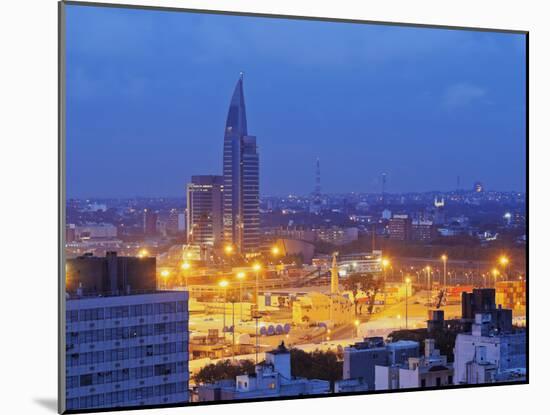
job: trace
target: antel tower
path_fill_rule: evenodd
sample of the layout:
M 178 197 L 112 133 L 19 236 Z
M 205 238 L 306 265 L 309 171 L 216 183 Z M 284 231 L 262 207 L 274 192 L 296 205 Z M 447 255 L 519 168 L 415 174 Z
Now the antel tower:
M 231 245 L 240 253 L 244 255 L 253 255 L 259 252 L 260 236 L 259 193 L 259 156 L 256 143 L 256 137 L 248 135 L 246 113 L 243 88 L 243 75 L 242 72 L 233 93 L 226 122 L 224 137 L 223 166 L 223 216 L 224 242 Z

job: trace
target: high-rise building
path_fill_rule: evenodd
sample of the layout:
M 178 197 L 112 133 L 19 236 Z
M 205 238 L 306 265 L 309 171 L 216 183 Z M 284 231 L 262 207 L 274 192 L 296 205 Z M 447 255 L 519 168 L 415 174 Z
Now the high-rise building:
M 187 240 L 189 244 L 200 245 L 217 245 L 222 242 L 223 230 L 223 177 L 214 175 L 198 175 L 192 177 L 191 182 L 187 186 Z
M 243 85 L 243 74 L 241 73 L 232 97 L 227 118 L 224 137 L 223 164 L 224 191 L 223 196 L 223 212 L 224 242 L 234 245 L 238 252 L 245 255 L 259 252 L 260 238 L 259 189 L 259 156 L 256 143 L 256 137 L 248 135 Z
M 150 209 L 144 209 L 143 216 L 143 228 L 144 234 L 152 236 L 157 234 L 157 230 L 158 214 Z
M 167 232 L 171 234 L 175 234 L 182 233 L 185 229 L 186 224 L 185 223 L 185 214 L 177 209 L 171 209 L 168 216 L 166 224 L 166 228 Z
M 66 357 L 66 410 L 88 410 L 100 408 L 186 403 L 189 399 L 188 386 L 189 379 L 188 360 L 188 319 L 188 291 L 156 291 L 155 258 L 139 258 L 117 257 L 115 253 L 109 253 L 108 257 L 81 257 L 67 263 L 67 281 L 75 280 L 78 289 L 67 288 L 66 298 L 66 322 L 65 327 Z
M 388 227 L 389 231 L 389 238 L 395 240 L 399 240 L 403 241 L 411 239 L 412 224 L 412 220 L 408 215 L 400 214 L 395 214 L 389 221 Z
M 413 220 L 411 228 L 411 239 L 415 241 L 429 242 L 436 238 L 437 234 L 437 230 L 432 221 L 426 220 Z

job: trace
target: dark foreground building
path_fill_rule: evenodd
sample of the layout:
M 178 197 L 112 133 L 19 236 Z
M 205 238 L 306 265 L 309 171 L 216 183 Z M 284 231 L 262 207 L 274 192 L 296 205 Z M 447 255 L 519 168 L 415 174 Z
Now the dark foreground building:
M 119 257 L 116 252 L 107 252 L 105 257 L 99 257 L 88 254 L 75 258 L 67 259 L 66 264 L 66 292 L 75 294 L 78 290 L 81 295 L 102 294 L 116 295 L 131 291 L 156 291 L 156 258 L 152 257 Z

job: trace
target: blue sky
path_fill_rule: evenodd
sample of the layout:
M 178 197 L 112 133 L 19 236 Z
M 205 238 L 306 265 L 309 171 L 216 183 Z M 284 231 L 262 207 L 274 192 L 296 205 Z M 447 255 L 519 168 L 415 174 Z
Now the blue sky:
M 70 5 L 67 11 L 67 195 L 76 197 L 184 196 L 186 183 L 192 174 L 221 174 L 223 131 L 230 98 L 240 71 L 245 71 L 245 92 L 249 134 L 259 137 L 262 195 L 307 194 L 314 189 L 315 158 L 320 157 L 323 192 L 380 192 L 380 173 L 388 173 L 388 192 L 454 190 L 458 174 L 464 187 L 470 187 L 477 179 L 493 190 L 525 190 L 525 35 L 327 22 L 107 8 Z

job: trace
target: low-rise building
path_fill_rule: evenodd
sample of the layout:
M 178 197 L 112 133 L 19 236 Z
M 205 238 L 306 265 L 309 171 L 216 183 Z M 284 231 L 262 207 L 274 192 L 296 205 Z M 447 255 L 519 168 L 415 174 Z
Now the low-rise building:
M 346 297 L 339 294 L 330 295 L 317 292 L 312 292 L 300 297 L 293 302 L 292 315 L 294 323 L 299 325 L 306 324 L 310 324 L 322 322 L 327 322 L 331 325 L 338 325 L 351 322 L 353 319 L 354 308 L 352 302 Z
M 455 343 L 455 356 L 454 367 L 455 373 L 454 384 L 470 384 L 489 383 L 513 380 L 523 380 L 526 369 L 526 334 L 524 330 L 510 331 L 505 332 L 495 329 L 495 324 L 492 320 L 494 315 L 490 313 L 477 313 L 475 319 L 471 333 L 458 334 Z
M 425 352 L 423 356 L 417 357 L 409 357 L 407 364 L 403 363 L 390 366 L 377 366 L 375 370 L 375 384 L 376 390 L 421 388 L 445 386 L 453 384 L 453 366 L 447 362 L 447 357 L 440 355 L 439 350 L 435 348 L 435 341 L 432 339 L 426 339 L 425 344 Z
M 419 346 L 417 342 L 411 341 L 400 341 L 386 344 L 382 337 L 368 337 L 362 341 L 344 349 L 343 380 L 357 379 L 370 390 L 375 390 L 375 366 L 382 366 L 387 367 L 402 364 L 412 357 L 418 356 L 419 352 Z
M 330 392 L 330 385 L 329 381 L 292 377 L 291 370 L 290 352 L 283 343 L 275 349 L 265 353 L 265 362 L 256 366 L 254 374 L 248 374 L 237 376 L 235 380 L 228 380 L 211 384 L 199 385 L 198 390 L 199 401 L 219 401 L 276 397 L 326 394 Z

